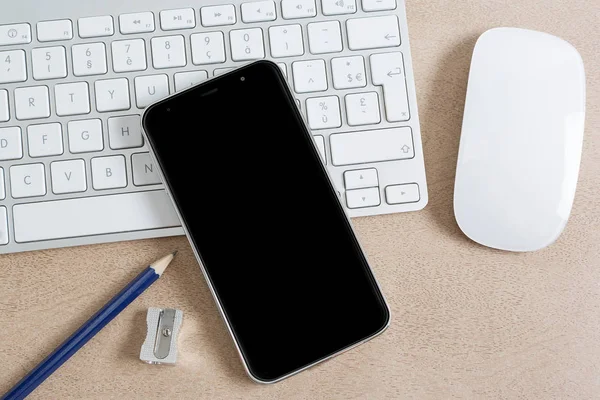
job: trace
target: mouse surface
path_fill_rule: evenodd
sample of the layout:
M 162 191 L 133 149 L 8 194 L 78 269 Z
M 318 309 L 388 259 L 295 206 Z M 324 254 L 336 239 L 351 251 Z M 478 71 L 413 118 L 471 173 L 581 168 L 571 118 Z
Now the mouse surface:
M 559 237 L 565 226 L 572 208 L 578 176 L 582 149 L 585 111 L 585 74 L 582 59 L 576 49 L 564 40 L 545 33 L 515 28 L 497 28 L 485 32 L 476 43 L 471 64 L 457 166 L 454 197 L 454 213 L 461 230 L 472 240 L 488 247 L 512 251 L 534 251 L 548 246 Z

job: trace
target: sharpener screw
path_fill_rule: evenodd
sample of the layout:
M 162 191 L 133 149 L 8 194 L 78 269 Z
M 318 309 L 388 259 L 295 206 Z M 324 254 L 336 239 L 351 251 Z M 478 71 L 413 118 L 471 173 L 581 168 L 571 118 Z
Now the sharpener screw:
M 165 328 L 162 332 L 163 336 L 167 337 L 171 336 L 172 332 L 169 328 Z

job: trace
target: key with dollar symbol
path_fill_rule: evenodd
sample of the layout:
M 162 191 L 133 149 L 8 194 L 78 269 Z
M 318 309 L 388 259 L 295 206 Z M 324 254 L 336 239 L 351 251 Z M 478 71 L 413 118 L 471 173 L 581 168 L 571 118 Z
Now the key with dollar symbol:
M 363 56 L 352 56 L 350 57 L 342 57 L 331 59 L 332 66 L 333 84 L 336 89 L 344 89 L 364 87 L 366 86 L 365 68 Z

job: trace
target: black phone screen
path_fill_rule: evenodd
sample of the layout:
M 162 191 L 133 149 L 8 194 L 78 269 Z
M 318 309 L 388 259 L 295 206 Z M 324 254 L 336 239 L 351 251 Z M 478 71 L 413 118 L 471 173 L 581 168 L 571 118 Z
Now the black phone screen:
M 143 125 L 192 243 L 200 259 L 250 373 L 257 380 L 268 382 L 275 381 L 379 333 L 388 325 L 389 312 L 314 145 L 278 67 L 272 63 L 263 61 L 248 65 L 151 106 L 144 115 Z

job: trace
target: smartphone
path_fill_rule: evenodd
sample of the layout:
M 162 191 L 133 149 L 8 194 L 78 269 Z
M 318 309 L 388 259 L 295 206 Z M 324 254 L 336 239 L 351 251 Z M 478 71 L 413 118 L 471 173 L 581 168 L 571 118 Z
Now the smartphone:
M 276 382 L 370 339 L 385 330 L 390 320 L 389 310 L 327 172 L 316 146 L 279 67 L 270 61 L 258 61 L 152 104 L 143 115 L 143 128 L 165 186 L 175 205 L 185 231 L 250 377 L 263 384 Z

